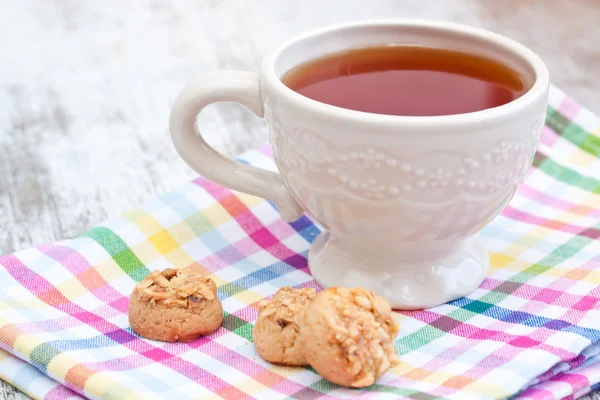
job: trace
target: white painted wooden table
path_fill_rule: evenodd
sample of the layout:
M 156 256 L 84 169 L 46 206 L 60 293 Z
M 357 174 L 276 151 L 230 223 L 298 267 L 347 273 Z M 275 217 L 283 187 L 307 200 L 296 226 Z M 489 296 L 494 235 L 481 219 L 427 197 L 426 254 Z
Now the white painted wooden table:
M 600 0 L 523 0 L 489 1 L 465 0 L 135 0 L 0 0 L 0 205 L 0 254 L 73 235 L 194 177 L 192 172 L 176 155 L 167 133 L 168 112 L 180 88 L 200 74 L 219 69 L 254 69 L 263 54 L 285 38 L 309 28 L 351 19 L 398 17 L 415 17 L 451 20 L 488 28 L 515 38 L 538 52 L 548 63 L 554 82 L 596 113 L 600 113 L 600 53 L 597 46 Z M 241 107 L 226 104 L 209 107 L 200 120 L 206 138 L 219 150 L 232 156 L 267 140 L 263 123 Z M 10 386 L 0 381 L 0 399 L 26 398 Z

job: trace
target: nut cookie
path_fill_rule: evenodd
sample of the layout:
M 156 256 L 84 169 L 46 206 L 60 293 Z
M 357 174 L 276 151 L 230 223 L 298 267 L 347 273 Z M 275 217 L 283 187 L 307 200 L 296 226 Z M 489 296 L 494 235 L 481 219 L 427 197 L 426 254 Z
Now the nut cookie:
M 298 344 L 299 323 L 298 325 L 297 318 L 317 292 L 310 288 L 297 289 L 289 287 L 283 287 L 269 300 L 264 300 L 259 303 L 259 313 L 252 334 L 255 347 L 259 355 L 265 360 L 278 365 L 297 366 L 308 365 Z
M 400 363 L 392 346 L 400 327 L 394 318 L 388 301 L 384 297 L 375 296 L 373 292 L 363 288 L 350 289 L 339 287 L 334 287 L 320 292 L 302 312 L 299 318 L 300 329 L 299 342 L 303 354 L 307 361 L 321 376 L 336 384 L 352 387 L 365 387 L 371 385 L 390 368 Z
M 185 342 L 192 341 L 200 336 L 209 334 L 216 330 L 221 324 L 223 319 L 223 310 L 222 305 L 217 295 L 217 289 L 213 280 L 191 269 L 185 269 L 177 270 L 168 268 L 162 271 L 155 270 L 135 286 L 130 298 L 129 309 L 129 321 L 133 330 L 140 335 L 148 339 L 169 342 Z

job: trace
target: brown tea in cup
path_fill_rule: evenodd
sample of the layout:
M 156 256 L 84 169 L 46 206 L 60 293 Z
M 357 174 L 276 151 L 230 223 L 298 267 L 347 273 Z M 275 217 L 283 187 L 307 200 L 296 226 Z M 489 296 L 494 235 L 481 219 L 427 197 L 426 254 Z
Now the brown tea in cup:
M 393 45 L 357 48 L 331 54 L 301 64 L 286 73 L 281 81 L 291 89 L 313 100 L 348 109 L 373 113 L 406 116 L 431 116 L 469 113 L 503 105 L 521 96 L 528 90 L 521 75 L 498 61 L 480 55 L 453 50 L 403 45 Z

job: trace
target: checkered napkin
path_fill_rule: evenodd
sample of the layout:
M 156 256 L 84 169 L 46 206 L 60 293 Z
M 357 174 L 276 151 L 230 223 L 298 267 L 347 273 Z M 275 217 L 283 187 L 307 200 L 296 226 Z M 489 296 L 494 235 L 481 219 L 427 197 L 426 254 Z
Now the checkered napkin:
M 237 194 L 200 178 L 77 237 L 0 257 L 0 377 L 36 398 L 55 399 L 86 397 L 112 399 L 258 398 L 263 399 L 403 398 L 495 399 L 515 396 L 525 399 L 551 399 L 581 396 L 600 383 L 600 241 L 600 120 L 553 87 L 547 123 L 533 167 L 521 189 L 500 217 L 480 232 L 478 238 L 490 251 L 492 268 L 488 277 L 472 295 L 429 310 L 400 313 L 401 331 L 395 345 L 402 362 L 372 386 L 362 390 L 343 389 L 324 380 L 311 369 L 273 366 L 258 357 L 251 342 L 251 330 L 257 315 L 257 303 L 285 285 L 317 287 L 308 270 L 306 255 L 319 229 L 306 217 L 290 225 L 284 222 L 270 203 L 251 196 Z M 223 328 L 191 343 L 162 343 L 140 339 L 127 325 L 128 296 L 134 285 L 153 269 L 197 265 L 217 282 L 225 313 Z M 267 146 L 245 154 L 243 160 L 264 168 L 274 168 Z

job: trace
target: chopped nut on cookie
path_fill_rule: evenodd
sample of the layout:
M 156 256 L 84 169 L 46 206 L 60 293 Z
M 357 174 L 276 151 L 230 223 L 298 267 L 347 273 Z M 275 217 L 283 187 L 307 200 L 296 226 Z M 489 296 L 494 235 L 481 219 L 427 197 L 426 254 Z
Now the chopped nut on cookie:
M 210 334 L 221 325 L 223 318 L 222 304 L 216 295 L 217 289 L 214 281 L 190 269 L 177 270 L 169 268 L 162 271 L 155 270 L 135 286 L 130 298 L 129 309 L 129 321 L 133 330 L 141 336 L 153 340 L 172 342 L 178 341 L 185 342 L 194 340 L 200 336 Z
M 400 363 L 393 348 L 394 340 L 400 328 L 394 319 L 390 306 L 385 298 L 376 296 L 372 292 L 362 288 L 349 289 L 337 287 L 325 290 L 316 295 L 301 314 L 298 321 L 302 327 L 298 340 L 304 356 L 310 365 L 323 377 L 337 384 L 352 387 L 365 387 L 371 385 L 390 368 Z
M 278 365 L 298 366 L 308 365 L 298 345 L 297 339 L 299 328 L 296 318 L 315 295 L 316 290 L 308 288 L 297 289 L 289 287 L 283 287 L 269 300 L 264 300 L 259 303 L 259 311 L 257 320 L 252 333 L 254 344 L 259 355 L 265 360 Z

